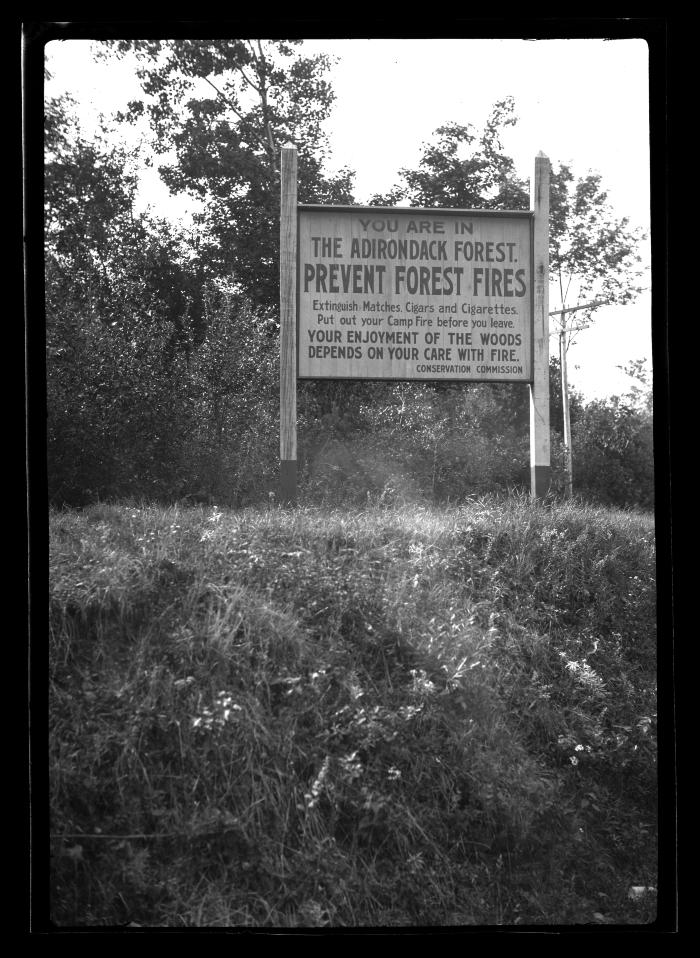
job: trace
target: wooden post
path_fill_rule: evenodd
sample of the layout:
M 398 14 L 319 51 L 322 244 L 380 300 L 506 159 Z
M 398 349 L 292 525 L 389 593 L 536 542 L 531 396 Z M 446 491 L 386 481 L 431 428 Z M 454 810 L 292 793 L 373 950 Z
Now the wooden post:
M 296 373 L 297 369 L 296 291 L 297 257 L 297 150 L 295 144 L 287 143 L 281 149 L 280 263 L 280 485 L 280 504 L 295 504 L 297 499 Z
M 560 362 L 563 416 L 565 463 L 565 498 L 571 498 L 573 494 L 572 455 L 571 432 L 568 383 L 566 345 L 566 331 L 564 327 L 564 317 L 562 312 L 560 321 L 562 328 L 560 332 Z
M 548 158 L 540 152 L 535 159 L 535 167 L 531 190 L 531 207 L 534 211 L 533 250 L 534 293 L 533 300 L 533 381 L 530 387 L 530 440 L 531 494 L 534 499 L 543 499 L 549 491 L 551 479 L 549 374 L 549 319 L 548 298 L 549 276 L 549 196 L 550 164 Z

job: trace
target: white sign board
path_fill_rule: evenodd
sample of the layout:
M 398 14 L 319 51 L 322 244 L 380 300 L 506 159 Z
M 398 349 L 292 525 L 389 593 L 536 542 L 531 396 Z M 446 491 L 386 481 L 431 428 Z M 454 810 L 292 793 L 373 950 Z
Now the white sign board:
M 532 382 L 532 214 L 365 207 L 298 207 L 298 378 Z

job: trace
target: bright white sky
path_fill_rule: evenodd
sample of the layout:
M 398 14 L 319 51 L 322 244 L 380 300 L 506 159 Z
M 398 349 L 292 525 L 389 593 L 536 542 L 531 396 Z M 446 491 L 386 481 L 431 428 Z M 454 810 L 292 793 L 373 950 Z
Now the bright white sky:
M 578 176 L 593 170 L 600 173 L 614 211 L 649 233 L 648 51 L 644 40 L 367 39 L 315 40 L 304 43 L 309 52 L 325 52 L 339 58 L 329 77 L 337 99 L 326 127 L 331 149 L 331 170 L 347 166 L 355 170 L 355 200 L 360 203 L 398 183 L 398 169 L 418 166 L 422 144 L 430 139 L 435 129 L 446 122 L 471 123 L 480 131 L 495 101 L 512 94 L 520 122 L 504 134 L 504 144 L 521 176 L 530 178 L 535 156 L 541 149 L 554 163 L 569 162 Z M 632 306 L 599 308 L 594 325 L 569 348 L 569 383 L 589 398 L 626 391 L 631 381 L 615 368 L 637 358 L 651 359 L 651 297 L 648 291 Z M 79 103 L 86 134 L 92 131 L 97 113 L 110 114 L 141 94 L 138 82 L 128 62 L 104 64 L 95 60 L 92 41 L 68 40 L 47 45 L 47 64 L 53 76 L 47 93 L 70 92 Z M 163 217 L 187 212 L 186 201 L 173 202 L 152 169 L 144 183 L 142 201 Z M 650 253 L 646 243 L 641 253 L 647 262 Z M 558 305 L 552 289 L 550 309 Z M 552 337 L 552 352 L 557 352 L 557 337 Z

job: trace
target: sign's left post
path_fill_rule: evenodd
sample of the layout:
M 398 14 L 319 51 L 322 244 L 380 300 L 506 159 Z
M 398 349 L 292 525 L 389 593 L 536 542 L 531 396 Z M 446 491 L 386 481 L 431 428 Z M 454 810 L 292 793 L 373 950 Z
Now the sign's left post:
M 280 268 L 280 471 L 279 498 L 281 504 L 295 504 L 297 500 L 297 436 L 296 432 L 297 326 L 297 152 L 295 144 L 288 143 L 281 147 Z

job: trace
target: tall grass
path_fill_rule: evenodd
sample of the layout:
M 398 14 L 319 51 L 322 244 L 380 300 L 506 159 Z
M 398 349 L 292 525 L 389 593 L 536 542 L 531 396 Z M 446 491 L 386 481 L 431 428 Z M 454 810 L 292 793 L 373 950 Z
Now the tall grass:
M 647 922 L 656 914 L 653 891 L 630 900 L 630 886 L 656 887 L 655 642 L 654 531 L 650 516 L 571 504 L 535 506 L 525 499 L 482 499 L 454 508 L 378 505 L 343 511 L 310 508 L 241 511 L 137 505 L 103 505 L 51 514 L 51 704 L 52 918 L 58 925 L 225 926 L 355 926 Z

